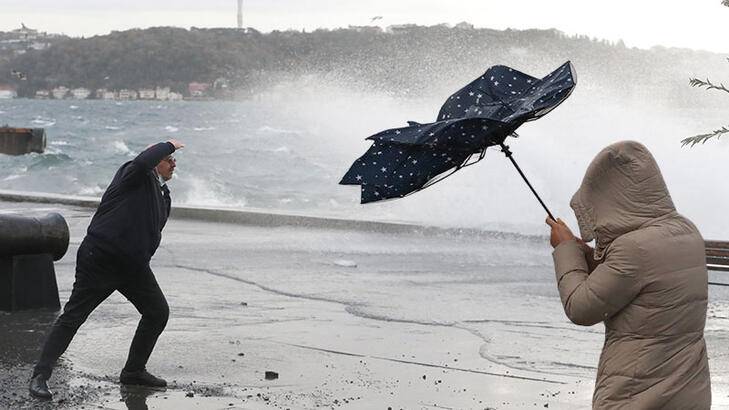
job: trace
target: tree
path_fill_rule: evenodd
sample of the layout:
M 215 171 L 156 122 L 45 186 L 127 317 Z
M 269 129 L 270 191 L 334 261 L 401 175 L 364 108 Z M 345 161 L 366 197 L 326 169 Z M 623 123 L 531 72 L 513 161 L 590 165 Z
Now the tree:
M 729 133 L 729 126 L 724 126 L 720 128 L 708 133 L 696 135 L 682 140 L 682 146 L 688 145 L 693 146 L 699 143 L 703 143 L 712 138 L 719 138 L 723 135 Z M 729 93 L 729 90 L 721 83 L 717 85 L 711 82 L 708 78 L 704 81 L 696 78 L 690 78 L 689 84 L 694 87 L 704 87 L 708 90 L 713 90 L 711 89 L 722 91 Z M 729 0 L 723 0 L 722 5 L 729 7 Z

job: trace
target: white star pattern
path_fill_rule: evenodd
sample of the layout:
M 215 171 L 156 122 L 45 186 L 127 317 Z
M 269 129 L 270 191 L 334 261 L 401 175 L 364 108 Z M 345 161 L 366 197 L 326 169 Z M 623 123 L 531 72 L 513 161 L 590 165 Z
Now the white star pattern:
M 362 203 L 401 197 L 430 185 L 436 179 L 448 175 L 458 167 L 469 163 L 467 155 L 482 154 L 486 147 L 499 143 L 500 134 L 492 134 L 493 126 L 489 121 L 463 121 L 471 118 L 491 119 L 515 124 L 514 130 L 527 119 L 537 119 L 568 97 L 575 83 L 567 64 L 559 70 L 541 78 L 534 78 L 504 66 L 493 66 L 483 75 L 447 98 L 436 121 L 432 123 L 420 124 L 409 121 L 408 127 L 382 132 L 369 137 L 374 141 L 367 153 L 357 160 L 342 180 L 341 184 L 356 184 L 361 186 Z M 397 134 L 400 138 L 391 138 Z

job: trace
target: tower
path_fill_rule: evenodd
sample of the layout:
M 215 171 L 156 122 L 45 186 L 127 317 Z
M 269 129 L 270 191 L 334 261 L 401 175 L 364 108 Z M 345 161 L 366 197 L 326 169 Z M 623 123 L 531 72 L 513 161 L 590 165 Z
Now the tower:
M 237 13 L 237 27 L 238 29 L 242 29 L 242 6 L 243 0 L 238 0 L 237 2 L 238 6 Z

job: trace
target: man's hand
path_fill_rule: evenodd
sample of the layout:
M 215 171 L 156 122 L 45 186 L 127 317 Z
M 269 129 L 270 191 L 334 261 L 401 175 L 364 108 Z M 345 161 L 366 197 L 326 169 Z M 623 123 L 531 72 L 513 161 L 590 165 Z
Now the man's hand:
M 558 218 L 556 221 L 548 217 L 545 222 L 551 227 L 550 244 L 555 248 L 560 244 L 566 241 L 572 240 L 576 239 L 572 232 L 562 220 Z
M 178 149 L 184 148 L 185 144 L 175 139 L 170 139 L 166 142 L 172 143 L 175 148 L 175 150 L 180 150 Z

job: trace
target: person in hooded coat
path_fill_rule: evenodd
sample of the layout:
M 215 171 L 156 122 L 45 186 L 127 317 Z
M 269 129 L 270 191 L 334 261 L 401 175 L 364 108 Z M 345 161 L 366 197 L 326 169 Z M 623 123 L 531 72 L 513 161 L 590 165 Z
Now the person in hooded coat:
M 553 256 L 559 293 L 566 315 L 576 325 L 590 326 L 603 322 L 605 326 L 605 340 L 599 362 L 593 401 L 594 409 L 709 409 L 711 405 L 710 379 L 706 345 L 703 334 L 706 319 L 708 286 L 704 241 L 694 224 L 676 211 L 656 161 L 646 147 L 632 140 L 609 145 L 599 153 L 589 166 L 580 187 L 571 200 L 582 238 L 576 238 L 562 220 L 546 220 L 552 229 L 550 241 L 554 249 Z M 593 239 L 595 243 L 594 249 L 585 244 Z

